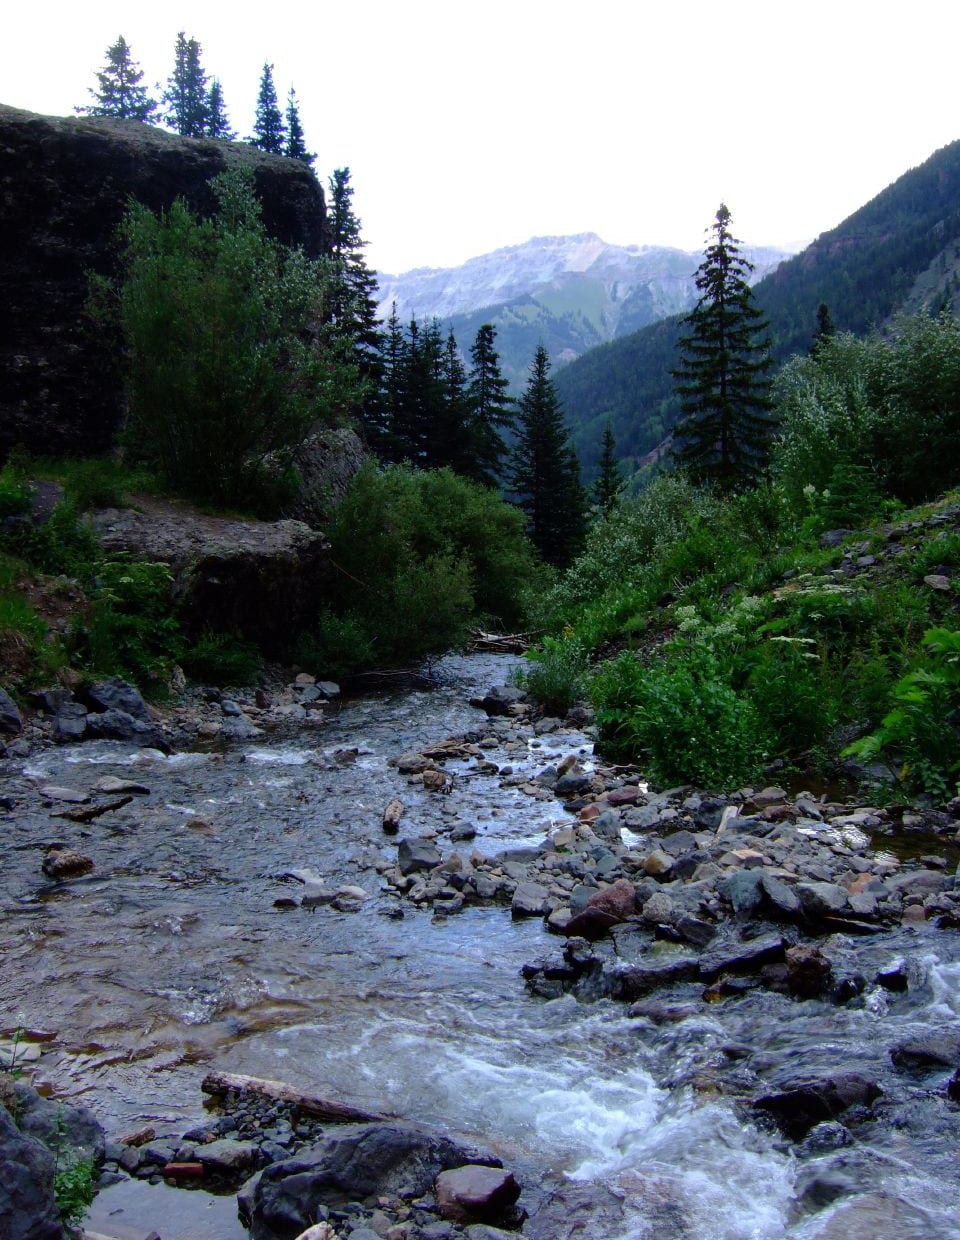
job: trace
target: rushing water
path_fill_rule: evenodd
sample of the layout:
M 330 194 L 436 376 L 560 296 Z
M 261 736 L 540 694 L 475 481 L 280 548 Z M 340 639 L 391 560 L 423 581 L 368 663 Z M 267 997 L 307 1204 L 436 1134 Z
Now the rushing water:
M 375 864 L 394 850 L 379 828 L 383 807 L 393 795 L 405 800 L 404 834 L 473 822 L 481 852 L 537 840 L 565 815 L 555 802 L 536 802 L 463 764 L 450 797 L 431 796 L 399 777 L 388 758 L 485 724 L 466 701 L 476 688 L 503 681 L 509 659 L 445 660 L 438 689 L 350 702 L 323 726 L 282 744 L 270 738 L 170 757 L 109 742 L 44 752 L 5 781 L 21 805 L 9 824 L 0 892 L 3 902 L 0 1024 L 56 1034 L 42 1071 L 64 1092 L 93 1106 L 113 1134 L 150 1121 L 180 1131 L 201 1115 L 200 1078 L 210 1066 L 280 1079 L 354 1103 L 470 1133 L 492 1144 L 529 1184 L 552 1175 L 613 1186 L 629 1207 L 624 1232 L 595 1240 L 688 1237 L 710 1240 L 879 1236 L 960 1237 L 956 1221 L 958 1109 L 936 1092 L 891 1072 L 889 1046 L 930 1026 L 954 1026 L 960 1012 L 960 950 L 952 932 L 901 931 L 875 940 L 829 945 L 839 961 L 849 958 L 868 977 L 901 954 L 911 960 L 912 986 L 905 996 L 870 988 L 863 1000 L 842 1007 L 759 992 L 715 1006 L 703 1005 L 695 987 L 673 996 L 690 1004 L 687 1016 L 661 1025 L 628 1017 L 619 1005 L 536 1000 L 525 993 L 518 968 L 555 943 L 538 922 L 513 923 L 503 908 L 472 908 L 446 920 L 409 909 L 401 920 L 389 916 Z M 860 1127 L 856 1145 L 804 1159 L 744 1118 L 734 1096 L 790 1072 L 839 1067 L 873 1073 L 886 1090 L 877 1121 Z M 134 775 L 152 790 L 135 805 L 82 827 L 50 817 L 36 790 L 47 782 L 88 789 L 105 773 Z M 358 912 L 282 910 L 273 901 L 293 890 L 277 876 L 295 867 L 309 868 L 330 882 L 360 884 L 374 897 Z M 589 759 L 584 737 L 568 732 L 488 754 L 498 764 L 533 770 L 571 751 Z M 90 855 L 98 867 L 89 878 L 51 886 L 40 875 L 42 848 L 57 839 Z M 227 1237 L 236 1231 L 214 1220 L 204 1235 Z

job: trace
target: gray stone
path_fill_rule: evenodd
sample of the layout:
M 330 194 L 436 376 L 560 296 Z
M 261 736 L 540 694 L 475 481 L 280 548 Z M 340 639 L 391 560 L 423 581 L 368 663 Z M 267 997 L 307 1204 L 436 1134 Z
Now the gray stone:
M 17 1105 L 17 1121 L 22 1132 L 54 1147 L 61 1143 L 75 1151 L 79 1157 L 90 1157 L 99 1167 L 105 1155 L 105 1135 L 103 1129 L 90 1110 L 43 1098 L 30 1086 L 19 1082 L 15 1085 Z
M 853 1105 L 870 1105 L 883 1093 L 877 1083 L 858 1073 L 852 1072 L 820 1077 L 797 1079 L 785 1082 L 780 1090 L 760 1097 L 753 1103 L 754 1109 L 770 1116 L 785 1135 L 796 1141 L 801 1140 L 816 1125 L 824 1121 L 833 1120 Z
M 398 847 L 398 866 L 402 874 L 406 875 L 418 872 L 431 870 L 442 862 L 442 857 L 436 845 L 432 840 L 421 838 L 408 838 L 401 841 Z
M 621 1235 L 623 1231 L 624 1204 L 622 1198 L 601 1185 L 565 1184 L 549 1193 L 523 1227 L 522 1236 L 528 1240 L 583 1240 Z
M 761 899 L 761 883 L 764 876 L 761 869 L 739 869 L 718 884 L 719 895 L 730 903 L 738 915 L 747 916 L 757 907 Z
M 511 904 L 511 912 L 514 919 L 543 916 L 550 910 L 549 894 L 546 888 L 539 884 L 531 882 L 520 882 L 514 892 Z
M 849 902 L 848 893 L 839 885 L 827 882 L 804 882 L 797 884 L 796 891 L 804 913 L 808 916 L 816 918 L 836 916 L 849 911 Z
M 478 1219 L 500 1219 L 513 1206 L 520 1194 L 520 1187 L 510 1170 L 482 1165 L 465 1165 L 441 1172 L 436 1181 L 435 1188 L 439 1212 L 442 1216 L 459 1221 Z
M 252 1143 L 225 1138 L 221 1138 L 207 1144 L 199 1146 L 195 1151 L 194 1160 L 202 1164 L 206 1172 L 239 1183 L 254 1165 L 257 1147 Z
M 274 1240 L 277 1235 L 295 1236 L 317 1219 L 319 1209 L 369 1197 L 402 1194 L 415 1198 L 431 1191 L 439 1173 L 468 1164 L 499 1165 L 499 1160 L 490 1152 L 461 1143 L 440 1133 L 408 1123 L 373 1123 L 340 1127 L 294 1157 L 265 1167 L 252 1187 L 247 1185 L 238 1201 L 242 1222 L 250 1229 L 253 1240 Z
M 123 709 L 111 708 L 100 712 L 89 712 L 86 717 L 86 731 L 89 736 L 125 740 L 134 740 L 141 744 L 145 744 L 156 738 L 156 731 L 152 723 L 143 721 Z
M 0 1234 L 7 1240 L 63 1240 L 64 1233 L 54 1196 L 53 1185 L 55 1163 L 54 1156 L 41 1141 L 20 1131 L 5 1108 L 0 1105 Z
M 760 879 L 760 887 L 764 898 L 771 910 L 786 917 L 794 917 L 799 914 L 801 907 L 801 901 L 795 890 L 783 880 L 771 874 L 763 873 Z
M 135 686 L 119 678 L 111 678 L 93 684 L 87 687 L 83 696 L 86 704 L 91 710 L 99 712 L 114 710 L 122 711 L 145 724 L 152 725 L 153 721 L 149 709 L 140 692 Z
M 18 736 L 22 731 L 22 719 L 18 708 L 13 700 L 5 690 L 0 687 L 0 734 L 12 736 Z
M 725 973 L 757 972 L 763 965 L 783 960 L 785 955 L 785 943 L 778 934 L 767 934 L 754 939 L 736 942 L 726 941 L 715 945 L 701 957 L 699 964 L 699 975 L 705 982 L 712 982 Z
M 960 1030 L 942 1030 L 926 1033 L 900 1043 L 891 1049 L 890 1054 L 894 1066 L 901 1072 L 922 1074 L 942 1069 L 955 1068 L 960 1064 Z
M 60 706 L 54 718 L 53 727 L 53 736 L 56 741 L 63 743 L 68 743 L 78 741 L 84 737 L 87 727 L 87 708 L 78 702 L 67 701 Z

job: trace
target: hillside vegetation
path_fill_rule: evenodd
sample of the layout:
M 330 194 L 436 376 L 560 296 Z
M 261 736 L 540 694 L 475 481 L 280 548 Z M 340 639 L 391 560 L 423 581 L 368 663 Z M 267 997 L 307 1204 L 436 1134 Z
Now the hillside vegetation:
M 841 224 L 759 282 L 754 288 L 757 304 L 771 322 L 774 359 L 783 363 L 791 354 L 807 352 L 813 337 L 818 304 L 827 303 L 836 329 L 860 334 L 885 326 L 899 309 L 952 309 L 957 296 L 957 254 L 960 243 L 960 141 L 939 150 L 921 166 L 906 173 Z M 621 454 L 638 460 L 651 451 L 675 423 L 678 412 L 672 382 L 680 320 L 676 316 L 588 352 L 557 373 L 557 388 L 574 431 L 575 446 L 587 468 L 598 457 L 600 430 L 611 419 Z
M 608 755 L 642 763 L 659 783 L 730 787 L 758 778 L 771 761 L 823 775 L 881 756 L 887 765 L 872 772 L 942 797 L 955 791 L 960 762 L 960 495 L 954 489 L 960 484 L 960 327 L 951 316 L 916 319 L 893 341 L 842 336 L 786 366 L 775 391 L 780 429 L 769 482 L 734 498 L 693 486 L 680 475 L 666 475 L 593 528 L 585 551 L 541 604 L 541 621 L 549 631 L 529 675 L 531 690 L 556 709 L 587 691 L 595 704 L 601 745 Z

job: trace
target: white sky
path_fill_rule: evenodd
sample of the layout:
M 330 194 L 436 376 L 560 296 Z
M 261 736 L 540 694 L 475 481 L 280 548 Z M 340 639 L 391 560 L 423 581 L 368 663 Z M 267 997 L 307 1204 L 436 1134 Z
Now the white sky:
M 282 105 L 291 82 L 297 89 L 306 136 L 324 182 L 332 168 L 349 165 L 371 265 L 393 274 L 417 266 L 445 266 L 531 236 L 593 231 L 612 243 L 669 244 L 696 251 L 721 199 L 731 208 L 735 234 L 752 245 L 809 239 L 834 226 L 899 175 L 960 135 L 957 59 L 960 54 L 960 1 L 951 0 L 567 0 L 341 0 L 335 4 L 193 0 L 189 4 L 51 0 L 8 6 L 0 22 L 0 101 L 41 113 L 65 115 L 88 100 L 107 47 L 122 33 L 150 83 L 167 80 L 178 29 L 201 41 L 206 72 L 221 78 L 233 128 L 249 133 L 262 64 L 271 60 Z

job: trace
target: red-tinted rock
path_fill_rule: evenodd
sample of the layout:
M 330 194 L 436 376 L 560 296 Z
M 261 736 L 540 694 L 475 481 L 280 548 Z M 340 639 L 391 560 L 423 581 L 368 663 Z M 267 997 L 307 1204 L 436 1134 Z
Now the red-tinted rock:
M 586 909 L 597 909 L 621 921 L 625 920 L 635 913 L 635 888 L 627 879 L 619 879 L 609 887 L 599 890 L 588 899 Z
M 520 1187 L 512 1173 L 501 1168 L 470 1164 L 442 1172 L 437 1178 L 435 1188 L 439 1212 L 445 1217 L 457 1220 L 485 1219 L 490 1220 L 502 1217 L 516 1201 L 520 1193 Z

